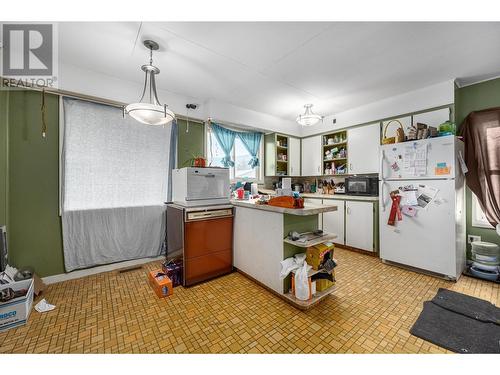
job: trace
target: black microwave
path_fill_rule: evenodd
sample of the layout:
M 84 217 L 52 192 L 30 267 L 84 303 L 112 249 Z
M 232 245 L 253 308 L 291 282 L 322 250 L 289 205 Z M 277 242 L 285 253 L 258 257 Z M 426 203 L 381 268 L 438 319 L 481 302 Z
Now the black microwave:
M 345 193 L 349 195 L 374 196 L 378 196 L 378 176 L 353 176 L 345 178 Z

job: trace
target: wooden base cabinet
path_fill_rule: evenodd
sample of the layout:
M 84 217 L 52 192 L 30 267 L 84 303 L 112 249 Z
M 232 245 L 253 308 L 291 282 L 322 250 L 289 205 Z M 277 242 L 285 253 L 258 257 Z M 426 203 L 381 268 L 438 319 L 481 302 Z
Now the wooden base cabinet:
M 184 207 L 174 204 L 167 204 L 167 223 L 166 227 L 167 249 L 167 256 L 182 252 L 184 269 L 183 286 L 190 286 L 203 281 L 232 272 L 233 268 L 233 207 L 221 205 L 216 208 L 198 207 Z
M 190 285 L 232 272 L 233 221 L 233 217 L 225 217 L 225 218 L 205 220 L 193 221 L 186 222 L 184 228 L 184 266 L 185 278 L 184 283 L 186 286 Z

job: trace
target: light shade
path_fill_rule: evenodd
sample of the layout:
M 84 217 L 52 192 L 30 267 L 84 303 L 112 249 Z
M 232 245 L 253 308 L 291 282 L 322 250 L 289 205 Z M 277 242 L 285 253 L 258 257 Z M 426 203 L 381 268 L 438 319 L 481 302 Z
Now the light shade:
M 303 126 L 311 126 L 316 124 L 320 121 L 321 121 L 323 117 L 312 112 L 312 104 L 307 104 L 305 105 L 304 106 L 305 110 L 304 114 L 299 115 L 296 119 L 296 122 Z
M 136 120 L 144 124 L 151 125 L 164 125 L 175 119 L 175 115 L 172 111 L 162 106 L 148 103 L 140 102 L 130 104 L 125 107 L 125 111 L 132 117 Z
M 160 49 L 157 43 L 147 39 L 144 44 L 150 51 L 150 60 L 149 64 L 143 65 L 141 68 L 145 75 L 143 91 L 139 102 L 130 104 L 124 108 L 124 112 L 143 124 L 152 125 L 164 125 L 175 119 L 175 114 L 164 105 L 161 104 L 158 99 L 156 87 L 155 76 L 160 73 L 159 69 L 153 65 L 152 58 L 152 51 Z

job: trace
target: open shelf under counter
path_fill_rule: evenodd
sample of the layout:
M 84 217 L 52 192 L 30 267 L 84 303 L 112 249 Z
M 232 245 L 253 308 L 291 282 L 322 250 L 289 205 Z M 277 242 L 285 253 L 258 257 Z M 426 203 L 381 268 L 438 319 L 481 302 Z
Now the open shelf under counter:
M 320 244 L 325 242 L 329 242 L 337 238 L 336 234 L 325 233 L 327 234 L 324 234 L 320 237 L 309 240 L 304 242 L 294 241 L 288 238 L 284 238 L 284 242 L 298 247 L 306 248 Z
M 306 310 L 312 307 L 318 303 L 323 299 L 328 296 L 334 291 L 335 285 L 332 286 L 320 292 L 318 292 L 310 299 L 305 301 L 297 299 L 291 292 L 282 295 L 283 297 L 296 307 L 302 310 Z
M 326 272 L 326 270 L 322 268 L 317 270 L 315 270 L 311 268 L 310 270 L 309 268 L 308 275 L 306 276 L 310 277 L 318 273 L 325 272 Z M 294 275 L 297 270 L 292 270 L 294 271 L 291 271 Z

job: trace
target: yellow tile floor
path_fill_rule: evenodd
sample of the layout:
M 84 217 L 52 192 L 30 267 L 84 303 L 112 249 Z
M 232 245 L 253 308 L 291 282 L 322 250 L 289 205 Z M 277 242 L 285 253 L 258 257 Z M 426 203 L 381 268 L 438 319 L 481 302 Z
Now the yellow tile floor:
M 239 273 L 235 273 L 189 288 L 175 287 L 174 295 L 166 299 L 158 299 L 148 285 L 146 271 L 157 267 L 159 262 L 148 263 L 142 269 L 125 273 L 111 272 L 51 285 L 44 293 L 44 297 L 58 308 L 44 314 L 33 311 L 26 326 L 0 333 L 0 353 L 432 353 L 445 353 L 444 349 L 410 335 L 409 330 L 421 311 L 423 302 L 432 298 L 440 286 L 484 299 L 498 305 L 500 300 L 500 287 L 496 284 L 465 277 L 454 283 L 383 264 L 377 258 L 336 248 L 336 256 L 339 261 L 336 290 L 331 296 L 314 308 L 306 312 L 299 311 Z

